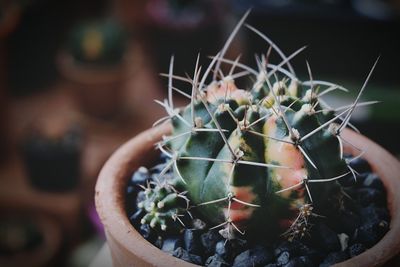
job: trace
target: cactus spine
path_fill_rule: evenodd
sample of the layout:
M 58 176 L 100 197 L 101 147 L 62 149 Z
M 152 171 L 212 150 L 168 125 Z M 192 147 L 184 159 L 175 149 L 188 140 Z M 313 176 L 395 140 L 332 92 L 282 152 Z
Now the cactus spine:
M 248 12 L 238 24 L 222 50 L 213 59 L 203 74 L 197 58 L 193 78 L 178 77 L 173 74 L 173 57 L 170 64 L 168 101 L 159 102 L 169 115 L 160 122 L 171 121 L 173 128 L 173 133 L 156 145 L 169 159 L 159 178 L 169 170 L 173 170 L 173 177 L 146 189 L 149 196 L 141 205 L 147 212 L 141 223 L 149 223 L 153 227 L 160 226 L 161 231 L 167 228 L 165 216 L 174 220 L 187 211 L 193 211 L 211 227 L 220 228 L 220 232 L 227 240 L 245 232 L 251 235 L 264 238 L 273 237 L 281 233 L 290 239 L 304 235 L 309 225 L 309 216 L 323 215 L 326 209 L 340 210 L 345 196 L 338 180 L 349 175 L 357 176 L 343 156 L 343 144 L 348 143 L 341 135 L 342 131 L 350 125 L 349 120 L 357 106 L 368 105 L 376 102 L 358 102 L 375 66 L 376 62 L 353 104 L 337 109 L 330 108 L 320 97 L 334 90 L 348 91 L 340 85 L 313 79 L 310 67 L 307 63 L 310 78 L 307 82 L 298 79 L 289 61 L 305 48 L 300 49 L 288 57 L 267 37 L 251 26 L 246 27 L 268 42 L 270 48 L 266 54 L 256 57 L 258 70 L 223 57 L 234 36 L 245 21 Z M 173 90 L 190 98 L 190 104 L 181 109 L 175 108 L 172 97 Z M 174 77 L 192 84 L 191 97 L 173 87 Z M 236 80 L 247 78 L 253 82 L 247 89 L 237 89 Z M 269 62 L 271 51 L 276 51 L 283 61 L 275 65 Z M 232 65 L 229 74 L 223 74 L 220 67 L 222 63 Z M 176 203 L 183 191 L 185 201 L 184 205 Z M 211 83 L 206 83 L 211 73 L 215 73 Z

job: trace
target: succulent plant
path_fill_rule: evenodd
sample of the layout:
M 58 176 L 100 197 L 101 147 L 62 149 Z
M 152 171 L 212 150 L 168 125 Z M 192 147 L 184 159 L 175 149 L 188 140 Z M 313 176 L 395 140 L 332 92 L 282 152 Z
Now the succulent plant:
M 309 227 L 310 216 L 328 216 L 328 211 L 339 212 L 343 207 L 346 196 L 339 182 L 340 178 L 352 176 L 356 179 L 355 171 L 349 165 L 349 159 L 344 158 L 343 145 L 348 142 L 341 134 L 346 127 L 354 127 L 348 122 L 356 107 L 376 103 L 372 101 L 360 103 L 360 97 L 376 64 L 373 67 L 353 104 L 334 109 L 320 97 L 335 90 L 348 91 L 344 87 L 330 82 L 314 80 L 308 63 L 309 81 L 300 81 L 289 61 L 302 51 L 304 47 L 287 56 L 266 36 L 247 24 L 246 27 L 267 41 L 269 48 L 266 54 L 256 57 L 258 69 L 254 70 L 236 60 L 227 60 L 224 56 L 232 39 L 244 22 L 248 12 L 237 25 L 224 47 L 213 59 L 203 74 L 197 58 L 193 79 L 173 75 L 173 57 L 171 61 L 169 75 L 169 96 L 164 102 L 156 101 L 167 110 L 168 115 L 155 124 L 170 121 L 173 127 L 172 133 L 156 145 L 169 159 L 159 176 L 159 180 L 145 189 L 149 196 L 138 205 L 148 211 L 141 222 L 165 231 L 169 226 L 165 221 L 165 216 L 175 220 L 187 212 L 195 212 L 211 228 L 220 228 L 220 232 L 227 240 L 245 232 L 252 237 L 277 237 L 280 233 L 290 239 L 303 236 Z M 175 108 L 172 96 L 173 91 L 183 94 L 191 100 L 185 108 Z M 173 79 L 184 80 L 192 85 L 192 95 L 187 95 L 173 86 Z M 247 79 L 252 82 L 247 89 L 239 89 L 236 84 L 237 79 Z M 283 59 L 278 65 L 269 62 L 273 50 Z M 232 65 L 229 73 L 225 74 L 221 71 L 221 63 Z M 167 179 L 161 178 L 172 169 L 173 175 Z M 184 203 L 178 204 L 184 198 Z

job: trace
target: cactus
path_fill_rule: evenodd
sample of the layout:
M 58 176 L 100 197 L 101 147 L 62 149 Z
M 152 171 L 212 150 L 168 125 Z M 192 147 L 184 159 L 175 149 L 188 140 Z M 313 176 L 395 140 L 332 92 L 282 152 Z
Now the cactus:
M 171 121 L 173 132 L 156 145 L 169 159 L 164 169 L 160 174 L 160 180 L 169 169 L 173 172 L 172 177 L 147 188 L 148 194 L 152 196 L 142 223 L 149 223 L 153 227 L 160 225 L 162 231 L 166 229 L 165 220 L 151 215 L 157 213 L 175 219 L 187 212 L 194 212 L 212 228 L 220 228 L 220 233 L 227 239 L 232 239 L 246 232 L 251 237 L 272 238 L 281 233 L 289 239 L 304 236 L 310 225 L 310 216 L 328 216 L 329 212 L 338 212 L 342 209 L 346 196 L 338 180 L 352 175 L 356 179 L 355 171 L 349 165 L 349 160 L 343 157 L 343 145 L 347 142 L 340 133 L 347 127 L 354 127 L 348 122 L 356 107 L 376 103 L 372 101 L 360 103 L 360 96 L 364 90 L 376 63 L 373 67 L 353 104 L 336 109 L 332 108 L 320 97 L 335 90 L 348 91 L 344 87 L 329 82 L 314 80 L 308 63 L 309 81 L 301 81 L 296 75 L 289 61 L 305 48 L 300 49 L 288 57 L 267 37 L 249 25 L 246 27 L 268 42 L 270 48 L 266 54 L 256 57 L 258 69 L 254 70 L 236 60 L 225 59 L 224 55 L 233 37 L 244 22 L 248 12 L 238 24 L 222 50 L 216 55 L 203 74 L 197 57 L 193 78 L 180 77 L 173 74 L 173 57 L 170 66 L 168 99 L 160 103 L 169 115 L 155 124 Z M 179 92 L 191 100 L 185 108 L 174 108 L 172 92 Z M 191 83 L 192 92 L 190 96 L 173 87 L 173 78 Z M 248 89 L 239 89 L 236 84 L 237 79 L 247 79 L 252 82 Z M 282 62 L 275 65 L 268 61 L 273 50 L 281 56 Z M 221 63 L 232 65 L 229 73 L 225 74 L 221 71 Z M 184 195 L 185 203 L 177 204 L 179 193 Z M 205 83 L 213 72 L 212 82 Z
M 149 224 L 153 228 L 157 227 L 163 231 L 167 230 L 167 225 L 172 225 L 174 230 L 177 226 L 172 222 L 179 222 L 183 227 L 185 226 L 183 222 L 180 218 L 189 206 L 189 200 L 184 193 L 180 193 L 172 186 L 167 183 L 156 183 L 153 187 L 149 182 L 146 187 L 142 187 L 143 193 L 142 200 L 137 203 L 138 208 L 145 211 L 145 215 L 141 219 L 141 224 Z

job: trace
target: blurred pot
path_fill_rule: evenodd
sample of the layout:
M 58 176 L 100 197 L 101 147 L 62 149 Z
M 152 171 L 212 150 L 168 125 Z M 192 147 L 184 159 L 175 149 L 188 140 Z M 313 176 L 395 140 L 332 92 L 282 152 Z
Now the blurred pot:
M 22 146 L 23 157 L 29 180 L 31 185 L 38 190 L 50 192 L 65 192 L 75 190 L 78 186 L 80 182 L 81 167 L 80 163 L 81 159 L 82 141 L 81 130 L 77 127 L 72 127 L 55 134 L 55 136 L 50 133 L 45 133 L 37 130 L 29 134 Z

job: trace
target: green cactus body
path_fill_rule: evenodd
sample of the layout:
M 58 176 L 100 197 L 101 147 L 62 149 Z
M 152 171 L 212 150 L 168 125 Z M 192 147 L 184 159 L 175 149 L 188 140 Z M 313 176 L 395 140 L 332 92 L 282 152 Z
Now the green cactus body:
M 138 202 L 138 208 L 145 210 L 145 214 L 141 220 L 141 224 L 149 224 L 153 228 L 157 227 L 163 231 L 167 230 L 168 226 L 173 229 L 175 229 L 180 226 L 174 223 L 179 221 L 179 216 L 181 216 L 184 211 L 185 197 L 171 189 L 171 187 L 159 185 L 153 188 L 149 187 L 144 189 L 144 193 L 145 197 L 142 201 Z
M 211 227 L 221 227 L 220 233 L 228 239 L 235 238 L 236 234 L 245 232 L 259 238 L 274 237 L 282 233 L 291 239 L 297 236 L 302 236 L 309 226 L 308 217 L 317 214 L 324 215 L 325 211 L 340 210 L 344 195 L 338 179 L 354 172 L 343 157 L 343 141 L 340 133 L 348 124 L 349 118 L 357 105 L 359 98 L 350 106 L 342 108 L 336 116 L 333 109 L 326 107 L 320 95 L 336 89 L 346 90 L 341 87 L 327 82 L 313 81 L 310 73 L 310 81 L 302 82 L 296 77 L 286 57 L 282 56 L 282 52 L 273 46 L 283 59 L 280 65 L 268 65 L 268 52 L 264 60 L 258 63 L 258 72 L 240 64 L 248 73 L 253 83 L 248 90 L 238 89 L 235 84 L 235 74 L 231 73 L 220 80 L 214 79 L 209 85 L 205 85 L 205 80 L 215 64 L 215 74 L 224 55 L 219 54 L 215 57 L 199 82 L 199 69 L 196 64 L 194 79 L 186 80 L 192 84 L 193 90 L 189 105 L 181 109 L 174 109 L 171 97 L 162 104 L 166 109 L 173 126 L 172 134 L 158 144 L 161 151 L 171 158 L 164 169 L 173 169 L 173 178 L 168 181 L 168 187 L 180 192 L 184 192 L 190 204 L 186 211 L 194 212 Z M 169 97 L 172 95 L 172 69 L 170 69 Z M 151 189 L 156 196 L 160 190 L 159 185 Z M 237 61 L 226 61 L 235 67 L 239 66 Z M 284 64 L 288 64 L 289 70 L 281 69 Z M 178 212 L 185 212 L 185 208 L 181 205 Z M 319 92 L 322 87 L 329 87 L 324 92 Z M 277 73 L 285 75 L 279 79 Z M 176 215 L 176 206 L 172 207 Z
M 222 128 L 230 148 L 239 155 L 235 159 L 218 132 L 214 122 L 206 112 L 199 112 L 203 129 L 216 129 L 212 132 L 198 132 L 185 126 L 181 120 L 173 119 L 175 139 L 170 142 L 170 146 L 177 153 L 175 174 L 187 183 L 184 186 L 192 203 L 209 223 L 217 225 L 229 220 L 239 228 L 248 229 L 248 225 L 258 224 L 269 225 L 268 230 L 291 227 L 301 207 L 312 201 L 301 185 L 304 179 L 314 180 L 339 176 L 347 172 L 347 164 L 340 157 L 338 141 L 332 133 L 325 129 L 297 145 L 295 144 L 283 119 L 274 112 L 273 108 L 266 105 L 258 105 L 247 98 L 248 93 L 235 87 L 232 81 L 223 82 L 218 88 L 208 88 L 206 98 L 207 104 Z M 319 118 L 313 114 L 310 104 L 299 96 L 282 95 L 288 105 L 281 107 L 286 109 L 286 118 L 293 131 L 302 137 L 329 119 L 329 114 Z M 337 181 L 308 185 L 314 200 L 322 206 L 330 204 L 324 200 L 326 195 L 335 188 L 335 193 L 339 193 Z M 189 120 L 190 106 L 182 112 L 182 117 Z M 297 185 L 300 187 L 277 194 L 277 191 Z M 307 160 L 298 146 L 308 155 L 312 163 Z M 205 106 L 198 99 L 195 106 Z M 185 131 L 193 131 L 189 135 L 180 135 Z M 299 98 L 298 105 L 290 105 Z

